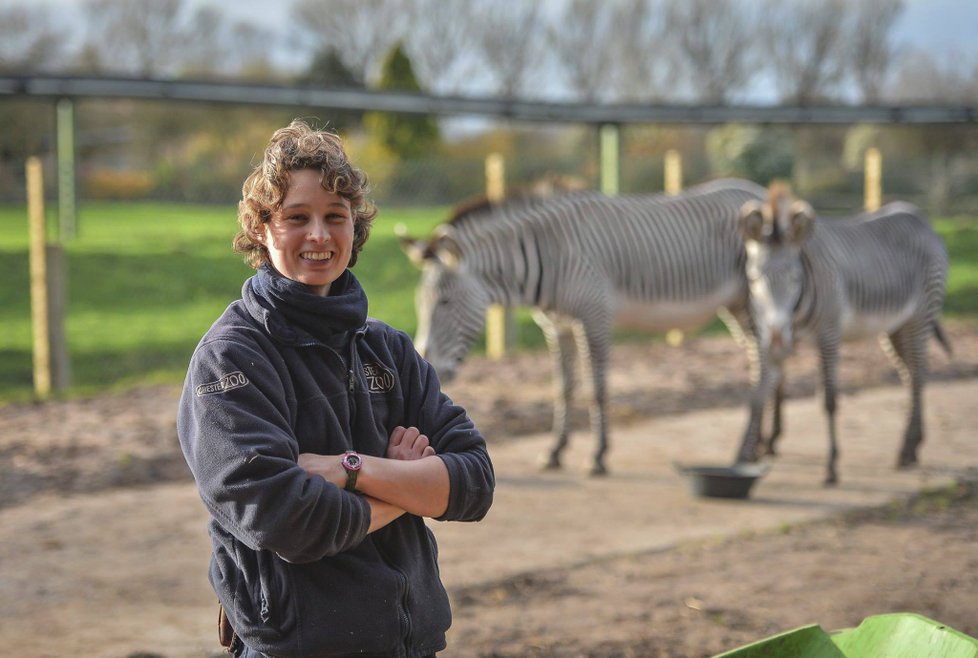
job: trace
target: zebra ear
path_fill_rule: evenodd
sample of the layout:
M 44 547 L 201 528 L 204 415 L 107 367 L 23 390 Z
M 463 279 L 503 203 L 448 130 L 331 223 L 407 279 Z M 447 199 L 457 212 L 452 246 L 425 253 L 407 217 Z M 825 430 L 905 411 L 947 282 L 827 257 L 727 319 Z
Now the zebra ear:
M 764 228 L 763 207 L 762 201 L 752 200 L 744 204 L 741 208 L 738 220 L 740 231 L 742 236 L 745 240 L 758 241 L 762 240 Z
M 457 267 L 462 255 L 462 251 L 455 237 L 455 232 L 452 226 L 444 224 L 437 227 L 434 232 L 430 247 L 434 256 L 449 268 L 453 269 Z
M 815 213 L 811 205 L 804 201 L 794 201 L 790 208 L 789 217 L 789 240 L 798 245 L 802 244 L 806 240 L 810 237 L 816 217 Z
M 431 256 L 428 245 L 425 241 L 410 237 L 407 233 L 406 227 L 402 224 L 395 225 L 395 232 L 401 248 L 405 253 L 413 264 L 420 268 L 423 264 L 426 258 Z

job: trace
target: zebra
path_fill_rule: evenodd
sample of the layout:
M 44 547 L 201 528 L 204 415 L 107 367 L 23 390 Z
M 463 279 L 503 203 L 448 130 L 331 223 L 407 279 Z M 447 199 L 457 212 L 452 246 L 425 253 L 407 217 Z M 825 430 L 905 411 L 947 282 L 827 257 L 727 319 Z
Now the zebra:
M 561 454 L 569 441 L 569 410 L 573 399 L 577 353 L 588 368 L 591 384 L 590 424 L 597 443 L 591 474 L 607 473 L 606 375 L 614 325 L 657 331 L 699 328 L 718 315 L 746 350 L 753 366 L 757 359 L 747 306 L 747 287 L 743 272 L 744 249 L 737 225 L 738 210 L 746 201 L 764 199 L 765 189 L 747 180 L 723 179 L 691 187 L 679 195 L 651 194 L 608 196 L 595 192 L 573 192 L 548 199 L 485 205 L 457 214 L 452 222 L 439 226 L 427 242 L 401 234 L 401 246 L 422 272 L 416 295 L 418 322 L 416 346 L 444 380 L 450 380 L 484 326 L 486 308 L 491 304 L 532 307 L 532 317 L 542 330 L 555 367 L 554 442 L 545 467 L 559 469 Z
M 878 335 L 881 345 L 911 392 L 911 406 L 897 465 L 899 469 L 917 464 L 919 447 L 923 439 L 922 394 L 927 372 L 927 341 L 933 334 L 949 356 L 952 351 L 940 322 L 949 260 L 945 245 L 918 208 L 906 202 L 894 202 L 847 219 L 818 219 L 809 203 L 794 199 L 786 183 L 771 184 L 766 202 L 748 201 L 741 210 L 740 223 L 747 250 L 745 268 L 762 363 L 760 384 L 752 391 L 750 420 L 737 456 L 738 462 L 754 462 L 759 458 L 760 430 L 754 414 L 781 377 L 784 361 L 792 349 L 795 334 L 813 336 L 820 360 L 824 410 L 827 416 L 829 445 L 824 484 L 837 484 L 837 373 L 841 341 Z M 774 453 L 772 440 L 766 452 Z

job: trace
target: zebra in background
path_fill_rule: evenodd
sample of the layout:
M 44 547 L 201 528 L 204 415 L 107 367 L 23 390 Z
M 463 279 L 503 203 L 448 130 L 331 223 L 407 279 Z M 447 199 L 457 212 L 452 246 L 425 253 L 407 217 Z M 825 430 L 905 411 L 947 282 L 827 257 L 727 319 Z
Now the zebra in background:
M 887 204 L 878 210 L 846 219 L 817 219 L 810 205 L 793 198 L 786 184 L 772 184 L 766 202 L 748 201 L 741 210 L 741 226 L 747 249 L 746 272 L 762 362 L 760 384 L 752 393 L 750 422 L 738 454 L 738 462 L 757 461 L 761 430 L 752 412 L 759 410 L 781 377 L 784 359 L 791 353 L 795 335 L 812 335 L 819 353 L 829 444 L 825 484 L 838 482 L 836 466 L 838 455 L 836 420 L 837 377 L 840 341 L 876 335 L 911 392 L 910 413 L 896 466 L 907 467 L 917 463 L 919 446 L 923 439 L 922 396 L 926 376 L 928 340 L 933 334 L 949 355 L 951 350 L 940 323 L 948 266 L 947 252 L 941 239 L 916 207 L 902 202 Z
M 423 271 L 416 297 L 418 324 L 416 346 L 444 380 L 452 377 L 484 326 L 486 309 L 491 304 L 532 307 L 534 320 L 542 329 L 554 361 L 556 390 L 553 429 L 556 439 L 546 466 L 557 469 L 569 436 L 569 411 L 573 396 L 578 352 L 588 368 L 591 382 L 591 426 L 597 442 L 591 473 L 603 475 L 608 444 L 606 416 L 606 375 L 614 325 L 656 331 L 699 328 L 718 315 L 747 350 L 755 371 L 756 349 L 747 309 L 747 288 L 743 272 L 744 248 L 738 229 L 738 211 L 746 201 L 764 199 L 765 188 L 747 181 L 731 179 L 701 184 L 673 197 L 663 194 L 607 196 L 594 192 L 575 192 L 549 199 L 486 205 L 458 214 L 451 223 L 441 225 L 427 242 L 401 235 L 402 248 Z

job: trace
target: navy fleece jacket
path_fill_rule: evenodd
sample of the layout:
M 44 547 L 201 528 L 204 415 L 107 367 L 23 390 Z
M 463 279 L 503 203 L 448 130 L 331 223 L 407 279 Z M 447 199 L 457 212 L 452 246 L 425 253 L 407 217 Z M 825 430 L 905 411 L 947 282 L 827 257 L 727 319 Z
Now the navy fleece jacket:
M 450 502 L 441 520 L 477 521 L 484 517 L 492 502 L 494 475 L 484 439 L 464 412 L 442 393 L 434 370 L 417 354 L 407 335 L 367 316 L 367 299 L 359 283 L 349 270 L 331 285 L 331 296 L 321 297 L 264 266 L 243 285 L 242 299 L 231 304 L 202 339 L 193 355 L 180 404 L 177 427 L 181 446 L 211 518 L 209 526 L 213 549 L 209 578 L 237 633 L 250 647 L 272 656 L 424 656 L 443 649 L 451 617 L 447 596 L 438 574 L 436 540 L 421 518 L 406 514 L 383 529 L 368 535 L 370 509 L 361 497 L 307 473 L 296 464 L 299 453 L 339 454 L 348 449 L 383 457 L 391 431 L 398 425 L 419 427 L 449 469 Z

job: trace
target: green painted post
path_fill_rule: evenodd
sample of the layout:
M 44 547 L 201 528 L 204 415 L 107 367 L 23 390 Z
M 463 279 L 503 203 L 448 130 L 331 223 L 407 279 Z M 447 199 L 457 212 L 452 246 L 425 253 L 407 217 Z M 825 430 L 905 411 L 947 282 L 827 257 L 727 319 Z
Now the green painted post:
M 599 134 L 600 180 L 600 190 L 605 194 L 612 196 L 617 195 L 620 189 L 619 182 L 620 173 L 619 168 L 619 151 L 620 133 L 619 126 L 615 124 L 605 124 L 600 127 Z
M 57 103 L 57 140 L 58 186 L 59 236 L 59 243 L 72 238 L 77 235 L 76 212 L 75 125 L 74 116 L 74 105 L 72 99 L 62 98 Z

